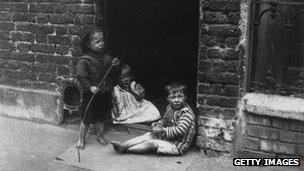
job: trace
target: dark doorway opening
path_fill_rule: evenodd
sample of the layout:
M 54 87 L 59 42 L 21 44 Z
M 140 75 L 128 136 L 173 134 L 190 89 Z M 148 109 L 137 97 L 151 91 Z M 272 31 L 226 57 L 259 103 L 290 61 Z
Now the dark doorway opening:
M 197 81 L 196 77 L 197 69 L 198 39 L 198 14 L 199 4 L 198 0 L 107 0 L 103 0 L 101 4 L 103 11 L 104 21 L 103 25 L 108 38 L 108 54 L 121 58 L 130 65 L 138 82 L 142 84 L 146 91 L 146 99 L 152 101 L 162 112 L 166 104 L 166 93 L 163 87 L 172 82 L 181 82 L 187 85 L 188 89 L 188 101 L 192 107 L 196 107 L 196 89 Z

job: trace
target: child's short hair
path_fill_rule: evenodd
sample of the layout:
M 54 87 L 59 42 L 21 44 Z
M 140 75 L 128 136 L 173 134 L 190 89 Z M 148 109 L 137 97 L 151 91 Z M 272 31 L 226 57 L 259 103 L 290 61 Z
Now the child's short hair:
M 121 76 L 123 77 L 127 76 L 131 76 L 132 75 L 132 71 L 130 67 L 126 64 L 124 64 L 121 69 Z
M 83 53 L 85 53 L 89 51 L 88 43 L 91 41 L 91 38 L 94 33 L 99 32 L 103 33 L 103 37 L 105 42 L 105 37 L 104 32 L 101 28 L 93 26 L 89 26 L 84 28 L 83 28 L 80 34 L 80 39 L 81 39 L 80 43 L 80 47 Z
M 172 83 L 168 85 L 164 88 L 167 90 L 168 95 L 171 93 L 175 93 L 180 92 L 184 94 L 186 97 L 187 95 L 186 88 L 187 88 L 184 84 L 178 83 Z

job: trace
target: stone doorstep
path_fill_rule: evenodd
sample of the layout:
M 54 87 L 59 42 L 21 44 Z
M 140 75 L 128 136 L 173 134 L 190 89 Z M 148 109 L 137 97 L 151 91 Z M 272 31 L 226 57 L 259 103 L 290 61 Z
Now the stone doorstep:
M 117 124 L 107 123 L 106 131 L 114 132 L 118 132 L 131 134 L 136 135 L 140 135 L 151 131 L 151 126 L 144 124 L 137 123 L 135 124 Z M 75 117 L 72 122 L 68 122 L 58 125 L 69 129 L 73 129 L 79 131 L 80 119 L 78 116 L 77 119 Z
M 304 121 L 304 99 L 299 98 L 276 95 L 269 94 L 255 93 L 247 93 L 242 99 L 242 104 L 241 108 L 246 111 L 249 112 L 261 115 L 264 115 L 274 117 L 289 119 L 293 119 L 297 120 Z

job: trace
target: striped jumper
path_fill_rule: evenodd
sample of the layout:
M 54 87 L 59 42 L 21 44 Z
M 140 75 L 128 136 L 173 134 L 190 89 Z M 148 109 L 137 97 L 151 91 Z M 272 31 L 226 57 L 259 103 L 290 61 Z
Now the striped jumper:
M 188 149 L 194 137 L 195 131 L 195 116 L 191 108 L 187 103 L 183 108 L 179 110 L 174 110 L 169 104 L 167 107 L 163 118 L 157 122 L 157 125 L 160 126 L 165 127 L 166 131 L 164 138 L 161 138 L 161 139 L 169 141 L 173 143 L 177 146 L 178 149 L 180 154 L 183 155 Z

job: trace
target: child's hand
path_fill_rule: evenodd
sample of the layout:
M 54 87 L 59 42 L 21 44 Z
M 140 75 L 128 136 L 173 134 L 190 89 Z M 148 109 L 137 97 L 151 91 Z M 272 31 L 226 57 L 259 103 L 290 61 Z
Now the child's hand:
M 152 122 L 151 125 L 151 127 L 155 127 L 157 124 L 157 122 Z
M 160 124 L 159 126 L 157 122 L 152 122 L 151 125 L 151 127 L 161 127 Z
M 152 132 L 155 134 L 165 132 L 165 129 L 161 127 L 154 126 L 153 128 L 152 126 Z
M 114 58 L 112 61 L 112 63 L 114 66 L 118 66 L 120 63 L 119 59 L 118 58 Z
M 90 90 L 93 94 L 97 94 L 100 90 L 98 87 L 94 86 L 90 86 Z

